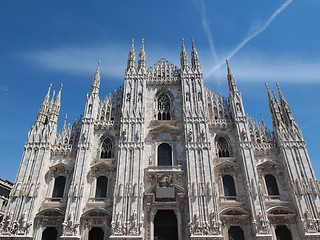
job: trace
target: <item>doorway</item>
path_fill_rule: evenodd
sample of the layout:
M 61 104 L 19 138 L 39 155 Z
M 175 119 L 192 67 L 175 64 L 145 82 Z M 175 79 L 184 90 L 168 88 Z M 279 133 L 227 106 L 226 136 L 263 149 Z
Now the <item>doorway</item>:
M 289 229 L 285 226 L 283 225 L 279 225 L 278 227 L 277 225 L 275 232 L 276 232 L 276 236 L 277 240 L 292 240 L 291 233 Z
M 104 230 L 103 232 L 102 228 L 98 227 L 93 227 L 89 232 L 89 240 L 104 240 Z
M 154 240 L 178 240 L 178 230 L 177 219 L 176 215 L 173 210 L 158 210 L 155 217 L 154 222 Z
M 57 237 L 58 233 L 56 228 L 52 227 L 48 227 L 43 231 L 42 236 L 42 240 L 57 240 Z
M 229 239 L 230 240 L 245 240 L 244 233 L 241 227 L 237 226 L 231 226 L 228 231 Z

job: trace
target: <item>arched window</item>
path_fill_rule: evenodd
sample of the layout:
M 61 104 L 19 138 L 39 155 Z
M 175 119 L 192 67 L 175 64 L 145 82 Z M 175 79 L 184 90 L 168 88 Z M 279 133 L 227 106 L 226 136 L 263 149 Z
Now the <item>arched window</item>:
M 169 96 L 166 94 L 162 93 L 158 98 L 158 120 L 170 120 L 171 118 L 170 109 L 171 111 L 171 105 Z
M 223 157 L 230 157 L 230 149 L 229 145 L 227 141 L 224 137 L 219 137 L 217 140 L 217 151 L 218 155 L 220 158 Z
M 268 195 L 279 195 L 279 191 L 278 189 L 277 182 L 274 176 L 270 174 L 266 174 L 268 175 L 265 175 L 265 179 Z
M 291 233 L 289 229 L 286 227 L 288 226 L 280 225 L 278 227 L 277 225 L 275 232 L 276 232 L 276 236 L 277 240 L 292 240 Z
M 238 226 L 231 226 L 228 231 L 229 239 L 230 240 L 245 240 L 244 233 L 242 229 Z
M 107 191 L 108 181 L 107 177 L 103 176 L 101 176 L 97 179 L 96 192 L 95 197 L 98 198 L 106 198 L 107 194 Z
M 112 142 L 111 138 L 107 137 L 103 139 L 101 147 L 101 158 L 112 158 L 114 157 L 113 148 L 113 140 Z
M 170 145 L 166 143 L 163 143 L 158 146 L 158 166 L 172 166 L 172 149 Z
M 234 181 L 233 177 L 229 175 L 224 175 L 223 177 L 223 181 L 224 195 L 227 196 L 236 196 L 236 193 Z
M 56 178 L 55 181 L 52 197 L 55 198 L 62 198 L 64 194 L 65 185 L 66 181 L 66 178 L 64 176 L 60 176 Z
M 57 229 L 53 227 L 48 227 L 43 231 L 42 236 L 41 240 L 42 239 L 43 240 L 57 240 L 58 234 Z

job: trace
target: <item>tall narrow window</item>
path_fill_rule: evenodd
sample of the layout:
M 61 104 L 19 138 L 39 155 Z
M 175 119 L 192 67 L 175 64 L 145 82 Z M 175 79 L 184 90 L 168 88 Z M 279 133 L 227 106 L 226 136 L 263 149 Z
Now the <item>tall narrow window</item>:
M 168 95 L 163 93 L 158 98 L 158 120 L 170 120 L 171 118 L 170 109 L 171 111 L 170 101 L 170 97 L 169 99 Z
M 108 137 L 107 137 L 103 139 L 101 147 L 101 158 L 112 158 L 113 156 L 113 144 L 112 140 Z
M 227 196 L 236 196 L 236 193 L 234 181 L 233 177 L 229 175 L 225 175 L 224 174 L 223 179 L 224 195 Z
M 170 145 L 166 143 L 163 143 L 158 146 L 158 166 L 171 166 L 172 164 L 172 149 Z
M 62 198 L 64 194 L 65 185 L 66 179 L 64 176 L 60 176 L 55 179 L 55 181 L 54 188 L 52 196 L 54 198 Z
M 100 176 L 97 180 L 96 191 L 96 195 L 94 195 L 98 198 L 106 198 L 107 194 L 107 189 L 108 181 L 107 177 L 103 176 Z
M 268 195 L 279 195 L 279 191 L 278 189 L 277 182 L 274 176 L 270 174 L 268 174 L 265 176 L 265 180 L 267 188 Z
M 219 137 L 217 140 L 217 152 L 219 157 L 230 157 L 230 149 L 229 145 L 227 141 L 224 137 Z

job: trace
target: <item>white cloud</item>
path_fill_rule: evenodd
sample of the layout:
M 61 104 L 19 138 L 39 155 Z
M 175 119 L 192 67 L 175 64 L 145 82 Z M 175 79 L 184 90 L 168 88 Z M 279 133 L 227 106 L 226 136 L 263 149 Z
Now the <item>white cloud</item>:
M 305 82 L 320 83 L 320 59 L 309 59 L 296 56 L 281 56 L 269 55 L 258 53 L 247 54 L 246 55 L 242 54 L 233 59 L 230 63 L 233 73 L 238 81 L 255 82 L 266 82 L 264 81 L 273 82 Z M 225 64 L 224 64 L 214 72 L 210 72 L 210 56 L 206 56 L 202 62 L 204 74 L 204 78 L 208 81 L 225 81 L 227 72 Z
M 102 60 L 101 67 L 101 73 L 102 77 L 107 77 L 123 79 L 125 66 L 126 66 L 128 53 L 130 49 L 130 43 L 123 45 L 115 44 L 108 44 L 102 47 L 66 47 L 49 50 L 44 50 L 31 53 L 25 53 L 23 56 L 36 67 L 45 69 L 49 71 L 64 72 L 78 75 L 85 74 L 90 76 L 94 75 L 98 59 Z M 281 56 L 268 53 L 254 52 L 248 53 L 237 54 L 230 63 L 234 76 L 241 81 L 254 82 L 277 81 L 282 82 L 286 81 L 297 82 L 309 82 L 320 83 L 320 59 L 309 59 L 299 56 Z M 204 49 L 198 46 L 200 62 L 203 67 L 204 77 L 207 82 L 221 82 L 226 80 L 226 67 L 224 62 L 216 71 L 211 72 L 211 68 L 213 64 L 212 55 L 209 49 Z M 147 66 L 151 66 L 163 57 L 177 66 L 180 66 L 180 49 L 169 49 L 162 46 L 152 46 L 152 48 L 146 47 Z M 138 56 L 140 49 L 140 44 L 136 43 L 135 49 L 136 53 L 136 63 L 138 60 Z M 7 91 L 7 87 L 0 87 L 0 91 Z
M 40 50 L 32 53 L 28 52 L 23 55 L 24 59 L 42 68 L 50 71 L 65 72 L 78 75 L 83 74 L 87 74 L 91 75 L 94 74 L 96 69 L 98 60 L 101 60 L 101 75 L 103 76 L 118 77 L 123 75 L 127 52 L 121 45 L 113 45 L 101 47 L 66 47 L 47 50 Z
M 33 52 L 27 52 L 22 55 L 23 59 L 37 67 L 50 71 L 64 72 L 78 75 L 85 74 L 91 75 L 94 74 L 96 69 L 98 60 L 101 60 L 101 76 L 107 77 L 120 78 L 124 78 L 124 71 L 127 63 L 127 59 L 131 44 L 128 41 L 128 44 L 121 45 L 112 43 L 99 47 L 65 47 L 48 50 L 40 50 Z M 157 46 L 146 50 L 147 65 L 151 66 L 153 64 L 163 57 L 175 64 L 179 63 L 179 50 L 173 51 L 169 49 L 165 49 L 162 47 Z M 140 49 L 140 43 L 135 43 L 136 63 L 138 63 L 138 57 Z

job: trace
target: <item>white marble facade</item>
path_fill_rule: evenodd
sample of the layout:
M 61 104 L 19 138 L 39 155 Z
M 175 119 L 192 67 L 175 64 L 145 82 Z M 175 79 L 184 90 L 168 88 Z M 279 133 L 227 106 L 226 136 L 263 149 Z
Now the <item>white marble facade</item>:
M 10 195 L 9 204 L 0 227 L 0 239 L 96 239 L 180 239 L 202 239 L 320 239 L 319 184 L 313 171 L 302 134 L 278 85 L 278 97 L 267 88 L 270 110 L 273 122 L 273 132 L 267 129 L 263 120 L 259 122 L 247 115 L 235 79 L 227 61 L 227 80 L 229 88 L 229 97 L 224 97 L 204 85 L 202 71 L 195 45 L 192 40 L 191 65 L 182 40 L 181 64 L 178 68 L 163 58 L 147 69 L 143 40 L 137 65 L 133 40 L 125 72 L 124 85 L 100 100 L 99 94 L 100 80 L 100 62 L 94 77 L 83 115 L 71 125 L 65 122 L 61 130 L 57 130 L 62 85 L 56 97 L 51 97 L 50 87 L 40 108 L 36 121 L 29 132 L 16 181 Z

